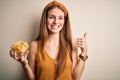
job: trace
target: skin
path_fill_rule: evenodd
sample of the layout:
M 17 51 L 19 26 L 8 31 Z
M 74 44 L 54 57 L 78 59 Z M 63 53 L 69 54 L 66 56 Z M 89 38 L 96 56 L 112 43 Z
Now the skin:
M 45 48 L 48 53 L 48 54 L 51 58 L 56 59 L 58 54 L 55 53 L 58 53 L 59 45 L 59 33 L 62 29 L 64 24 L 64 12 L 57 8 L 55 8 L 51 10 L 48 13 L 47 23 L 47 27 L 49 31 L 49 35 L 47 40 L 45 42 Z M 10 56 L 14 59 L 21 63 L 22 66 L 24 70 L 27 80 L 35 80 L 35 68 L 36 66 L 35 61 L 35 57 L 37 53 L 37 41 L 33 41 L 30 43 L 30 47 L 29 51 L 26 52 L 24 56 L 23 54 L 25 53 L 21 53 L 21 55 L 17 56 L 17 53 L 14 51 L 10 50 Z M 78 57 L 78 49 L 81 49 L 81 54 L 82 56 L 86 56 L 87 54 L 87 33 L 84 33 L 84 37 L 83 38 L 73 39 L 73 44 L 74 48 L 73 46 L 72 57 L 73 63 L 72 68 L 73 78 L 76 80 L 80 80 L 82 74 L 85 66 L 85 61 L 84 61 Z M 29 53 L 29 64 L 27 58 L 27 57 Z
M 59 33 L 62 29 L 64 24 L 64 13 L 60 10 L 57 8 L 54 9 L 50 10 L 48 13 L 47 23 L 49 32 L 49 36 L 47 41 L 46 39 L 45 45 L 45 48 L 46 50 L 49 54 L 51 58 L 56 59 L 58 54 L 55 53 L 58 53 L 59 45 Z

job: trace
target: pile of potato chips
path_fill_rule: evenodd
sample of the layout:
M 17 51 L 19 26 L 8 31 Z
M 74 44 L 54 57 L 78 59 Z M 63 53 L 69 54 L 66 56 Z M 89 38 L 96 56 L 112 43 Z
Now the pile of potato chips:
M 23 41 L 18 41 L 20 42 L 16 42 L 12 44 L 11 49 L 12 50 L 18 52 L 16 53 L 26 52 L 29 47 L 29 44 L 28 43 Z

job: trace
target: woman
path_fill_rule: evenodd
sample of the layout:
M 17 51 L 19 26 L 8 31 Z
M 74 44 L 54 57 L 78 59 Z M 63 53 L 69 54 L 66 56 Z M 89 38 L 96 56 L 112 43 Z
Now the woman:
M 17 53 L 14 51 L 10 51 L 10 54 L 13 58 L 21 63 L 25 73 L 26 77 L 27 80 L 74 80 L 78 80 L 80 79 L 85 66 L 85 62 L 87 58 L 87 45 L 86 43 L 87 33 L 84 34 L 84 38 L 79 38 L 76 40 L 75 40 L 72 38 L 70 25 L 69 16 L 68 12 L 64 5 L 56 1 L 53 1 L 46 6 L 43 11 L 41 20 L 40 25 L 40 29 L 38 38 L 30 43 L 30 47 L 29 51 L 27 51 L 25 55 L 17 56 L 16 57 Z M 78 58 L 78 46 L 81 50 L 81 53 Z M 29 52 L 29 63 L 28 65 L 28 60 L 27 58 Z M 23 54 L 25 53 L 20 53 Z

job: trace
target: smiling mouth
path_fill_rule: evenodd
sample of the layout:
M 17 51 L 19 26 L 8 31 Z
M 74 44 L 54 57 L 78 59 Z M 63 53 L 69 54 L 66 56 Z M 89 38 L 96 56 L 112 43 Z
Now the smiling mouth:
M 60 25 L 51 25 L 52 29 L 56 29 L 60 27 Z

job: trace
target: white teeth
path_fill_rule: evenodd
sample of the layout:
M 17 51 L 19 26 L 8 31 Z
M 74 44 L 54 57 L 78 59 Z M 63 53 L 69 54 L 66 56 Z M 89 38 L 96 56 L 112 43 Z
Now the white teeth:
M 50 25 L 55 28 L 61 27 L 58 25 Z

